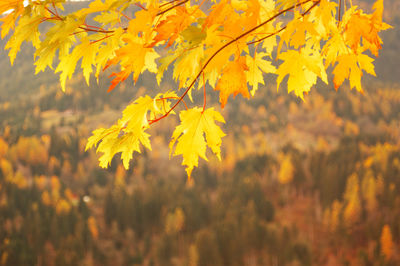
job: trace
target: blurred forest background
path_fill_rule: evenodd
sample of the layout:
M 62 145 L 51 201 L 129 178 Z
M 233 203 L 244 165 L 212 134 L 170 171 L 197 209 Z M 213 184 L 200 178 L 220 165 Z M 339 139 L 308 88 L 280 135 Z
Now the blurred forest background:
M 97 85 L 93 79 L 89 88 L 79 74 L 67 86 L 66 94 L 61 91 L 57 76 L 50 71 L 34 76 L 32 47 L 24 46 L 12 68 L 5 50 L 0 52 L 0 265 L 185 265 L 189 266 L 228 265 L 400 265 L 400 4 L 399 0 L 385 0 L 385 20 L 395 28 L 382 33 L 384 46 L 376 63 L 377 77 L 363 76 L 365 95 L 350 90 L 345 85 L 335 92 L 332 85 L 318 85 L 303 102 L 283 90 L 277 92 L 273 79 L 250 100 L 237 97 L 222 111 L 226 120 L 222 161 L 211 160 L 193 171 L 193 181 L 188 183 L 180 158 L 168 159 L 168 141 L 177 122 L 173 116 L 152 128 L 152 152 L 136 155 L 129 171 L 125 171 L 118 157 L 107 171 L 98 167 L 98 156 L 94 151 L 84 152 L 86 141 L 92 130 L 100 126 L 108 126 L 120 116 L 122 110 L 131 100 L 147 91 L 151 95 L 157 94 L 154 78 L 145 75 L 134 87 L 128 81 L 110 93 L 106 92 L 110 81 L 104 76 Z M 372 1 L 357 1 L 368 10 Z M 167 82 L 161 85 L 165 90 L 175 85 Z M 82 3 L 74 3 L 74 8 L 87 5 Z

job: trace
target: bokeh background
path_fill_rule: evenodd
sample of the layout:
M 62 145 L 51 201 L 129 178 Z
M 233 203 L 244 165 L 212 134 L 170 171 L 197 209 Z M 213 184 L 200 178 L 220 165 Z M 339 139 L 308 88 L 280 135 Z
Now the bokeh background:
M 131 100 L 146 93 L 155 95 L 158 89 L 151 75 L 144 75 L 134 87 L 129 81 L 107 94 L 108 81 L 106 73 L 97 85 L 93 79 L 89 88 L 80 74 L 67 84 L 66 94 L 61 91 L 57 75 L 50 71 L 34 76 L 33 48 L 24 46 L 12 68 L 5 50 L 0 50 L 0 265 L 191 265 L 400 265 L 400 4 L 399 0 L 385 0 L 385 20 L 395 28 L 382 33 L 384 45 L 376 64 L 377 77 L 365 75 L 363 79 L 365 95 L 352 91 L 345 84 L 336 92 L 332 85 L 318 84 L 303 102 L 281 89 L 278 93 L 273 79 L 249 101 L 238 97 L 229 103 L 223 111 L 225 120 L 222 162 L 210 158 L 208 163 L 202 161 L 189 183 L 179 158 L 169 159 L 168 141 L 177 122 L 176 118 L 169 118 L 151 129 L 153 151 L 135 155 L 129 171 L 124 170 L 119 158 L 114 159 L 109 169 L 100 169 L 95 151 L 84 152 L 86 141 L 93 129 L 112 124 Z M 217 105 L 217 95 L 210 91 L 208 103 Z M 369 11 L 372 1 L 354 1 Z M 88 3 L 70 3 L 68 8 L 80 8 Z M 176 85 L 167 81 L 161 86 L 164 91 Z

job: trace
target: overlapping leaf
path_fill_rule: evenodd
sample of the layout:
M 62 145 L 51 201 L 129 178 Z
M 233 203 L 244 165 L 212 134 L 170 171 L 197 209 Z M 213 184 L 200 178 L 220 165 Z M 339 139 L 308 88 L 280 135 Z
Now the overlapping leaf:
M 112 65 L 119 62 L 121 67 L 121 71 L 110 75 L 115 77 L 110 86 L 109 91 L 115 88 L 117 84 L 124 81 L 129 75 L 133 73 L 133 78 L 134 82 L 136 82 L 140 74 L 147 70 L 154 73 L 157 73 L 157 65 L 155 61 L 160 55 L 152 48 L 145 47 L 143 40 L 130 34 L 126 34 L 123 39 L 126 43 L 124 46 L 115 51 L 116 57 L 109 61 L 108 65 Z
M 129 163 L 132 158 L 134 152 L 141 153 L 140 144 L 151 150 L 151 146 L 149 138 L 151 136 L 145 132 L 149 126 L 149 119 L 153 119 L 160 115 L 163 115 L 169 107 L 170 103 L 169 99 L 176 98 L 176 94 L 172 92 L 166 92 L 168 93 L 158 95 L 153 99 L 148 96 L 141 97 L 124 109 L 122 118 L 114 125 L 109 128 L 100 128 L 93 131 L 93 135 L 89 138 L 86 146 L 86 150 L 98 145 L 96 152 L 104 153 L 99 159 L 101 167 L 106 168 L 111 162 L 116 153 L 121 153 L 121 157 L 124 166 L 127 170 L 129 167 Z

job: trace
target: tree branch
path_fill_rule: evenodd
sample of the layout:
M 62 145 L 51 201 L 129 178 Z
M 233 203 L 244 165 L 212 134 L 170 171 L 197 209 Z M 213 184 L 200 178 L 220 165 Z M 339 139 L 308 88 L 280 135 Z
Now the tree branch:
M 249 45 L 260 42 L 266 39 L 279 33 L 287 28 L 287 25 L 285 25 L 285 26 L 277 31 L 266 36 L 260 39 L 250 42 L 246 43 Z M 319 1 L 321 0 L 317 1 L 309 8 L 304 12 L 300 15 L 303 17 L 308 13 L 316 6 L 321 2 Z
M 308 2 L 313 1 L 311 0 L 305 0 L 307 1 L 300 2 L 292 6 L 281 11 L 260 24 L 252 28 L 238 36 L 221 47 L 208 59 L 196 76 L 188 87 L 176 103 L 172 106 L 168 112 L 159 118 L 159 120 L 169 115 L 169 114 L 183 99 L 192 88 L 195 83 L 204 70 L 214 57 L 217 55 L 224 49 L 233 43 L 246 36 L 250 33 L 256 30 L 270 22 L 274 19 L 287 12 L 299 6 Z

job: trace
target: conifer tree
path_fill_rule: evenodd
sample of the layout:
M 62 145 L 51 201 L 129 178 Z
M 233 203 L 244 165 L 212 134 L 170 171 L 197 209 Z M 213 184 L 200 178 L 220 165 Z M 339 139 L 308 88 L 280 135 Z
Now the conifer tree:
M 380 238 L 381 250 L 381 254 L 384 256 L 385 260 L 389 261 L 392 257 L 393 251 L 393 247 L 394 243 L 393 242 L 391 230 L 389 226 L 389 225 L 386 224 L 382 229 L 381 237 Z

